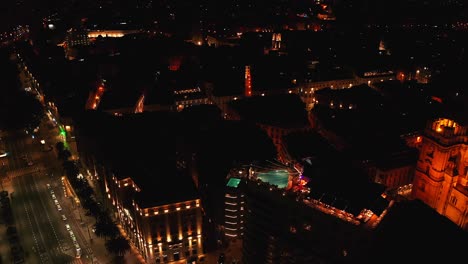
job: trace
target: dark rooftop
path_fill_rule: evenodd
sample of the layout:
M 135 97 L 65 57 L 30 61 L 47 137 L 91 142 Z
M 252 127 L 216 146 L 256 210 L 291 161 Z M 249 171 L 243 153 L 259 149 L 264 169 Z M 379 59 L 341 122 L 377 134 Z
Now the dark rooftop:
M 287 146 L 287 150 L 291 157 L 296 160 L 301 160 L 308 157 L 314 157 L 319 155 L 323 155 L 325 152 L 330 153 L 332 150 L 332 148 L 326 140 L 322 136 L 315 132 L 297 132 L 286 135 L 283 140 L 284 144 Z
M 164 172 L 160 172 L 150 169 L 148 171 L 136 174 L 133 178 L 142 191 L 136 194 L 135 199 L 139 205 L 144 208 L 179 202 L 191 200 L 199 198 L 199 194 L 191 177 L 186 173 L 174 170 L 171 174 Z
M 305 105 L 301 99 L 297 95 L 291 94 L 283 94 L 285 95 L 256 96 L 239 100 L 230 101 L 230 106 L 239 114 L 242 119 L 252 122 L 266 124 L 286 128 L 290 128 L 294 127 L 296 128 L 309 126 Z
M 365 208 L 377 210 L 375 213 L 379 212 L 378 210 L 383 210 L 381 195 L 385 190 L 384 186 L 369 181 L 365 175 L 359 170 L 352 168 L 352 166 L 337 155 L 333 157 L 321 157 L 313 159 L 310 164 L 305 162 L 303 175 L 310 179 L 308 185 L 311 190 L 311 197 L 318 200 L 327 197 L 329 203 L 339 201 L 339 203 L 346 206 L 346 210 L 356 216 Z M 340 166 L 335 165 L 340 163 Z
M 468 242 L 468 237 L 467 233 L 457 226 L 447 218 L 439 214 L 434 210 L 419 200 L 408 201 L 396 203 L 389 211 L 387 215 L 376 229 L 376 238 L 370 251 L 370 257 L 365 263 L 395 263 L 399 262 L 410 263 L 433 263 L 436 259 L 440 260 L 444 263 L 460 263 L 460 254 L 454 253 L 449 255 L 448 252 L 464 252 L 465 246 Z
M 366 85 L 359 85 L 351 88 L 343 89 L 333 89 L 329 88 L 321 89 L 315 92 L 315 97 L 319 100 L 319 104 L 324 98 L 325 100 L 324 104 L 329 104 L 329 101 L 333 101 L 336 108 L 339 103 L 352 104 L 353 108 L 364 109 L 374 108 L 382 103 L 383 99 L 379 92 L 378 92 Z
M 197 194 L 192 179 L 186 173 L 176 170 L 176 145 L 182 132 L 178 115 L 170 112 L 151 112 L 118 117 L 108 114 L 89 111 L 77 120 L 77 127 L 82 135 L 94 138 L 97 146 L 93 146 L 101 153 L 98 157 L 112 169 L 119 180 L 129 177 L 137 184 L 141 191 L 137 196 L 139 202 L 142 207 L 147 207 L 196 198 Z

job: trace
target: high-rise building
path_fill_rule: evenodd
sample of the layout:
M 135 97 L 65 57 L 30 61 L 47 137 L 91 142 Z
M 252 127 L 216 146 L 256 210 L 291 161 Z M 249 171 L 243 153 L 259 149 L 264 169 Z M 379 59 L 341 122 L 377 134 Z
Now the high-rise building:
M 233 169 L 230 174 L 226 196 L 229 200 L 231 211 L 225 211 L 226 220 L 230 219 L 242 219 L 238 222 L 232 222 L 235 228 L 225 230 L 226 235 L 236 235 L 243 234 L 241 238 L 243 243 L 242 255 L 243 263 L 338 263 L 360 259 L 367 251 L 371 243 L 374 230 L 387 213 L 387 209 L 393 204 L 380 196 L 382 188 L 372 188 L 368 185 L 361 188 L 348 187 L 360 195 L 354 194 L 354 198 L 347 195 L 337 195 L 323 186 L 320 180 L 309 178 L 286 166 L 270 162 L 262 164 L 254 164 L 247 168 Z M 239 202 L 244 202 L 241 206 L 243 210 L 235 209 Z M 237 193 L 231 192 L 233 187 Z
M 243 233 L 243 229 L 244 203 L 243 199 L 244 195 L 239 187 L 241 180 L 242 179 L 233 177 L 228 180 L 226 187 L 225 202 L 225 210 L 224 217 L 225 215 L 224 228 L 224 233 L 227 239 L 233 239 L 238 237 L 242 237 Z
M 467 125 L 448 118 L 440 118 L 429 122 L 422 136 L 422 145 L 418 161 L 417 162 L 412 193 L 413 197 L 421 200 L 441 214 L 445 216 L 462 228 L 468 231 L 468 140 Z

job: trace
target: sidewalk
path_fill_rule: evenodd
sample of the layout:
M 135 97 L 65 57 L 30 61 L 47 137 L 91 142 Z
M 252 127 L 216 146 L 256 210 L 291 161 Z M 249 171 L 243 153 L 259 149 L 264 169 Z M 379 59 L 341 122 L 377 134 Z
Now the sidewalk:
M 0 263 L 11 263 L 11 256 L 10 243 L 8 240 L 6 232 L 7 228 L 7 226 L 2 219 L 2 223 L 0 225 Z M 6 182 L 2 182 L 3 189 L 1 190 L 0 191 L 4 191 L 2 190 L 8 191 L 9 195 L 12 191 L 10 181 L 4 181 Z M 1 213 L 2 209 L 0 209 Z
M 205 255 L 205 259 L 204 263 L 209 264 L 213 264 L 217 263 L 219 257 L 223 252 L 225 255 L 225 264 L 231 264 L 235 260 L 237 264 L 241 264 L 242 256 L 242 239 L 236 239 L 230 241 L 228 246 L 224 249 L 219 249 L 215 251 L 206 253 Z
M 80 226 L 81 231 L 89 241 L 89 236 L 90 235 L 92 240 L 88 243 L 93 253 L 93 259 L 84 257 L 83 255 L 82 259 L 83 263 L 104 264 L 113 264 L 113 256 L 107 250 L 105 246 L 105 239 L 97 236 L 92 232 L 92 228 L 96 222 L 95 216 L 86 216 L 86 209 L 80 206 L 74 210 L 75 217 L 82 219 L 84 224 Z M 131 250 L 124 256 L 125 264 L 146 264 L 144 259 L 134 245 L 130 242 Z M 117 222 L 117 226 L 122 236 L 126 237 L 126 233 Z M 89 183 L 94 190 L 96 191 L 93 181 L 89 181 Z M 82 175 L 87 175 L 85 166 L 82 167 L 86 171 L 82 171 Z M 89 234 L 88 233 L 88 227 L 89 229 Z

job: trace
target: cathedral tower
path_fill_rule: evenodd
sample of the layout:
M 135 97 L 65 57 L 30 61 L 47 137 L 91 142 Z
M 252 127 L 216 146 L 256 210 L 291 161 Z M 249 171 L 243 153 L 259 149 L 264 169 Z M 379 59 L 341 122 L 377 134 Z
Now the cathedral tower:
M 468 142 L 467 127 L 450 119 L 444 118 L 440 118 L 429 123 L 424 132 L 419 158 L 416 167 L 412 193 L 413 197 L 421 200 L 433 208 L 439 213 L 447 217 L 461 227 L 468 231 Z

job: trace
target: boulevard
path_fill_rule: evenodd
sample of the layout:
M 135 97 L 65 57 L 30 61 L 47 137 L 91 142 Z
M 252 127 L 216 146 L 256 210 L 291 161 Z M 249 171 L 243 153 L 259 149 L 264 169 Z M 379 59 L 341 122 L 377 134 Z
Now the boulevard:
M 51 124 L 50 120 L 44 119 L 34 136 L 29 135 L 22 131 L 11 132 L 1 138 L 0 147 L 6 150 L 7 156 L 2 158 L 2 187 L 10 192 L 11 207 L 13 211 L 14 222 L 18 235 L 18 240 L 21 250 L 21 254 L 24 259 L 22 263 L 92 263 L 93 253 L 90 246 L 91 236 L 89 232 L 89 227 L 92 223 L 86 222 L 86 218 L 82 216 L 81 208 L 77 208 L 66 194 L 62 184 L 61 178 L 63 170 L 52 146 L 59 140 L 57 129 Z M 9 246 L 2 245 L 0 250 L 5 251 Z M 2 256 L 10 256 L 7 252 L 2 252 Z M 10 260 L 3 258 L 4 263 L 10 263 Z

